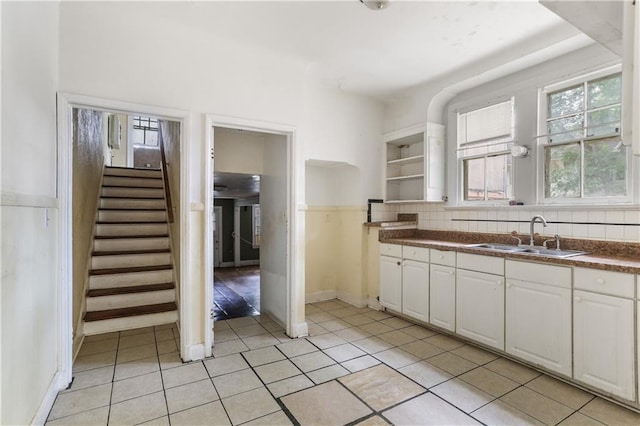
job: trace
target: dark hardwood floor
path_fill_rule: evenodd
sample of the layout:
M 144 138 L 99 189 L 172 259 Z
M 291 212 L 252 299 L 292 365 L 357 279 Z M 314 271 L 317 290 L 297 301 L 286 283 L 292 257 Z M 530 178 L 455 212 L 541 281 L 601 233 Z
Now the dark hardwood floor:
M 216 268 L 214 272 L 214 321 L 241 317 L 259 315 L 260 313 L 260 271 L 259 266 L 248 266 L 246 267 Z

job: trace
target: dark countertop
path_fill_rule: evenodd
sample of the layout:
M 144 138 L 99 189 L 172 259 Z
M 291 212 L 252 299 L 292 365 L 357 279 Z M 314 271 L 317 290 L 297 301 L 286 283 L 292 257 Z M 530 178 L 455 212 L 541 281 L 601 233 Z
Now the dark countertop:
M 640 273 L 640 259 L 636 257 L 631 257 L 620 255 L 612 255 L 610 254 L 602 255 L 594 253 L 566 258 L 558 258 L 514 252 L 509 253 L 465 246 L 471 242 L 457 242 L 408 236 L 406 237 L 381 238 L 380 243 L 398 244 L 411 246 L 432 248 L 445 251 L 452 251 L 468 253 L 519 260 L 589 268 L 612 271 L 631 273 Z M 488 240 L 484 242 L 490 243 L 495 241 Z

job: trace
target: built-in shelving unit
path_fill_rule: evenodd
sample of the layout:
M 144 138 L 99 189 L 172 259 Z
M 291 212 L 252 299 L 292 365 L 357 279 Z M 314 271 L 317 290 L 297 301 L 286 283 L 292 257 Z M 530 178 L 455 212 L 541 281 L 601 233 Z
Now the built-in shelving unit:
M 404 202 L 441 201 L 444 188 L 444 126 L 430 123 L 426 125 L 416 126 L 385 135 L 384 140 L 386 150 L 385 179 L 385 202 Z

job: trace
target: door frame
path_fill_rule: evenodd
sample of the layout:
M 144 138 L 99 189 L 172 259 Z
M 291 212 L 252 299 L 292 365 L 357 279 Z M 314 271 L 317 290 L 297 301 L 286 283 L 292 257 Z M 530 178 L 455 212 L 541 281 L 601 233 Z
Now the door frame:
M 222 263 L 222 259 L 221 255 L 223 252 L 223 241 L 219 234 L 218 239 L 219 243 L 218 252 L 216 252 L 215 241 L 213 246 L 214 262 L 214 267 L 219 267 Z M 214 232 L 216 227 L 220 227 L 220 235 L 222 232 L 222 214 L 223 208 L 220 206 L 214 206 L 215 221 L 216 225 L 213 228 Z
M 190 292 L 185 290 L 189 282 L 189 270 L 187 261 L 190 257 L 190 249 L 188 236 L 189 224 L 189 177 L 188 168 L 191 121 L 190 113 L 186 111 L 133 103 L 97 97 L 61 92 L 57 92 L 57 131 L 58 145 L 57 186 L 60 214 L 59 239 L 60 267 L 59 272 L 58 315 L 59 368 L 68 384 L 71 380 L 73 357 L 73 324 L 76 319 L 72 318 L 73 282 L 72 219 L 73 163 L 73 139 L 72 110 L 76 108 L 126 114 L 144 114 L 177 122 L 181 124 L 180 141 L 180 228 L 181 235 L 186 236 L 180 240 L 179 313 L 181 342 L 180 347 L 182 359 L 190 359 L 188 342 L 191 342 L 191 329 L 187 313 L 191 302 Z
M 297 133 L 296 127 L 282 124 L 210 114 L 205 114 L 205 142 L 204 151 L 208 158 L 205 164 L 205 232 L 206 239 L 204 250 L 205 276 L 205 301 L 204 305 L 205 355 L 210 357 L 212 353 L 213 337 L 213 241 L 211 228 L 213 224 L 212 216 L 213 210 L 214 138 L 214 127 L 228 128 L 280 135 L 285 137 L 287 146 L 287 205 L 286 216 L 287 238 L 286 283 L 287 291 L 286 310 L 287 324 L 284 324 L 287 335 L 291 337 L 297 337 L 308 334 L 306 323 L 295 323 L 299 313 L 298 300 L 304 300 L 304 282 L 303 265 L 299 265 L 295 260 L 298 254 L 304 254 L 297 248 L 296 241 L 304 241 L 304 228 L 298 224 L 296 217 L 296 197 L 297 191 L 296 180 L 296 141 Z

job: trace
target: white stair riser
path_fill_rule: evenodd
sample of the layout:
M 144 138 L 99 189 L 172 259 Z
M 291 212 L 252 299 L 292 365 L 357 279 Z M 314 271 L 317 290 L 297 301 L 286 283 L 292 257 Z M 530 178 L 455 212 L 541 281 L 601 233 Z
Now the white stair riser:
M 103 180 L 103 186 L 122 186 L 126 187 L 147 188 L 163 188 L 163 183 L 161 179 L 154 179 L 131 177 L 109 176 L 105 176 Z
M 101 196 L 106 197 L 113 197 L 136 198 L 164 198 L 164 190 L 157 188 L 123 188 L 103 187 L 101 192 Z
M 175 289 L 168 289 L 170 290 L 154 291 L 147 292 L 95 297 L 87 297 L 87 312 L 124 308 L 138 306 L 166 303 L 175 301 Z
M 109 239 L 103 240 L 99 239 L 94 241 L 94 250 L 99 251 L 117 251 L 140 250 L 169 249 L 169 239 L 165 236 L 160 238 L 135 238 Z
M 115 198 L 105 198 L 100 200 L 100 209 L 142 209 L 140 210 L 148 209 L 165 209 L 165 202 L 161 199 L 129 199 L 125 198 L 121 199 Z
M 107 167 L 105 170 L 105 176 L 114 176 L 137 177 L 152 177 L 159 178 L 163 176 L 161 170 L 155 169 L 131 169 L 115 168 L 111 168 Z
M 112 255 L 100 256 L 92 256 L 92 269 L 120 268 L 144 266 L 167 265 L 171 263 L 171 259 L 169 253 L 151 253 L 147 254 Z
M 175 323 L 178 319 L 178 311 L 172 311 L 154 314 L 139 315 L 135 316 L 88 322 L 84 322 L 84 335 L 90 335 L 101 334 L 116 331 L 121 331 L 152 326 Z
M 147 285 L 165 283 L 173 281 L 173 269 L 168 269 L 166 270 L 141 272 L 137 272 L 117 274 L 93 275 L 89 277 L 89 289 L 101 289 L 116 288 L 140 285 Z
M 96 227 L 96 236 L 121 236 L 144 235 L 165 235 L 169 232 L 166 224 L 98 224 Z
M 98 213 L 98 222 L 161 222 L 168 220 L 165 211 L 125 210 L 121 211 L 107 210 L 100 210 Z

